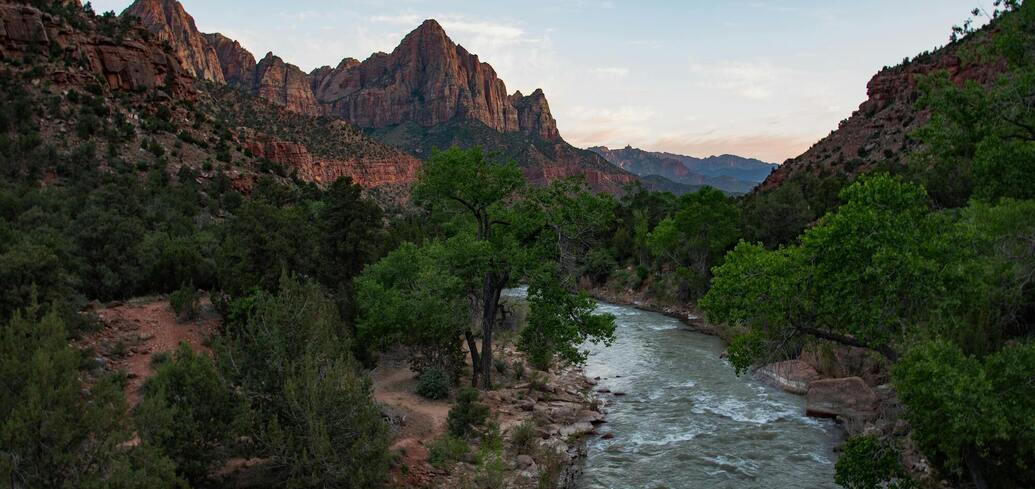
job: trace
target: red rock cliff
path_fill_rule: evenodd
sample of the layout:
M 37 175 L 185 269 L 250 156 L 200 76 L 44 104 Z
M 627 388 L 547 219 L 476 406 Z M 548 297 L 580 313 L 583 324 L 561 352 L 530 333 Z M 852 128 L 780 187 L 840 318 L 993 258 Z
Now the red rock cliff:
M 256 61 L 254 56 L 236 41 L 228 38 L 218 33 L 213 34 L 203 34 L 204 38 L 215 50 L 225 82 L 236 87 L 251 90 L 255 82 Z
M 244 144 L 256 156 L 294 168 L 302 179 L 320 184 L 328 184 L 343 176 L 350 176 L 353 182 L 367 188 L 410 183 L 415 179 L 420 165 L 419 160 L 402 153 L 391 155 L 359 157 L 344 160 L 318 157 L 313 155 L 302 145 L 273 138 L 263 137 Z
M 145 28 L 158 36 L 159 40 L 168 42 L 183 63 L 183 67 L 199 78 L 220 83 L 224 82 L 224 77 L 216 51 L 197 29 L 194 19 L 187 13 L 177 0 L 137 0 L 124 11 L 122 15 L 131 15 L 139 18 Z
M 95 75 L 106 82 L 112 90 L 143 90 L 160 89 L 170 96 L 189 99 L 194 97 L 193 79 L 181 66 L 176 56 L 143 39 L 145 33 L 139 30 L 128 32 L 121 43 L 97 33 L 75 30 L 63 21 L 28 5 L 10 2 L 0 2 L 0 58 L 19 59 L 27 53 L 49 53 L 55 61 L 75 60 L 75 65 L 52 71 L 55 82 L 85 84 Z
M 311 89 L 308 75 L 296 66 L 286 62 L 269 52 L 257 65 L 255 71 L 255 93 L 259 96 L 295 112 L 308 115 L 320 115 L 322 111 L 315 98 Z
M 317 99 L 326 106 L 329 114 L 338 115 L 362 127 L 380 128 L 413 121 L 427 128 L 458 118 L 478 121 L 500 132 L 526 131 L 550 139 L 557 139 L 556 125 L 542 92 L 538 91 L 530 97 L 508 97 L 505 85 L 489 64 L 480 62 L 477 56 L 452 42 L 437 21 L 429 20 L 408 35 L 391 54 L 377 53 L 361 63 L 346 59 L 334 70 L 318 70 L 318 81 L 313 85 Z

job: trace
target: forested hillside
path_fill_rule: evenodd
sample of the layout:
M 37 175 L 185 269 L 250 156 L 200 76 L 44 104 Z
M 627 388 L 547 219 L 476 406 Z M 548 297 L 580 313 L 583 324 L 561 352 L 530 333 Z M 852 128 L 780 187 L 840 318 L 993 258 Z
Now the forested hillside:
M 384 141 L 407 140 L 425 159 L 420 162 L 335 117 L 300 114 L 261 97 L 197 78 L 183 67 L 183 53 L 140 26 L 134 17 L 96 13 L 74 1 L 0 1 L 0 479 L 12 488 L 325 487 L 573 488 L 581 441 L 606 420 L 581 369 L 591 345 L 616 341 L 616 317 L 602 312 L 589 294 L 608 294 L 671 308 L 690 324 L 726 340 L 728 363 L 739 373 L 766 374 L 777 361 L 805 364 L 820 382 L 845 381 L 853 410 L 831 410 L 848 435 L 836 465 L 836 482 L 847 489 L 938 487 L 1023 489 L 1035 483 L 1035 6 L 999 0 L 987 27 L 975 33 L 965 24 L 951 48 L 962 63 L 951 68 L 998 66 L 993 78 L 959 77 L 935 68 L 916 75 L 915 109 L 926 117 L 909 130 L 910 151 L 871 154 L 850 173 L 810 167 L 808 157 L 757 193 L 736 198 L 708 186 L 684 195 L 652 191 L 633 181 L 614 196 L 610 173 L 546 171 L 572 147 L 531 144 L 460 123 L 434 128 L 393 125 L 370 132 Z M 142 303 L 175 319 L 112 322 L 111 317 Z M 153 351 L 145 337 L 164 327 L 171 337 L 191 337 L 171 351 Z M 488 147 L 453 148 L 457 132 Z M 527 301 L 508 301 L 506 290 L 526 285 Z M 123 368 L 131 357 L 144 364 L 134 371 Z

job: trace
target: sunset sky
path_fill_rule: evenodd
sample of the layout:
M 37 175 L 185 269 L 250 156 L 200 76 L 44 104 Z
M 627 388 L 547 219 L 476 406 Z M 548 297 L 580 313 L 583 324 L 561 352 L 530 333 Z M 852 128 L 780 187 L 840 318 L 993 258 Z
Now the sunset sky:
M 865 98 L 867 80 L 882 67 L 946 43 L 952 25 L 964 20 L 972 8 L 990 0 L 861 1 L 632 1 L 612 0 L 440 1 L 308 0 L 278 1 L 180 0 L 203 32 L 220 32 L 238 40 L 259 58 L 270 50 L 307 71 L 322 65 L 335 65 L 344 57 L 364 59 L 375 51 L 391 51 L 407 33 L 427 18 L 438 19 L 452 39 L 493 66 L 511 92 L 544 89 L 563 137 L 577 146 L 631 146 L 698 156 L 731 153 L 777 162 L 796 156 L 846 118 Z M 96 11 L 123 10 L 131 0 L 93 0 Z

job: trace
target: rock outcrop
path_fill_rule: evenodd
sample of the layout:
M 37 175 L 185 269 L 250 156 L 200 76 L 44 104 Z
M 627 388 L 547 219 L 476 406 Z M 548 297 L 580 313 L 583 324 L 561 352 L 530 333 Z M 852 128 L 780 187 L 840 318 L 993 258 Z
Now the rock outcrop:
M 878 398 L 875 392 L 859 377 L 842 378 L 817 380 L 809 383 L 806 394 L 806 415 L 816 417 L 839 417 L 843 419 L 862 420 L 870 418 L 876 414 Z
M 301 179 L 319 184 L 328 184 L 341 177 L 348 176 L 355 183 L 367 188 L 389 185 L 408 184 L 414 180 L 420 165 L 419 160 L 402 153 L 384 156 L 357 157 L 350 159 L 339 159 L 316 157 L 303 145 L 274 138 L 262 138 L 246 142 L 245 147 L 258 158 L 263 158 L 293 168 Z
M 255 71 L 254 90 L 258 96 L 295 112 L 307 115 L 320 115 L 322 111 L 314 96 L 310 85 L 309 76 L 296 66 L 285 62 L 279 57 L 270 52 L 257 64 Z
M 257 63 L 255 57 L 237 41 L 228 38 L 218 33 L 213 34 L 204 34 L 205 39 L 215 50 L 224 79 L 226 83 L 236 87 L 252 90 L 255 84 L 255 72 Z
M 119 43 L 97 32 L 74 29 L 64 21 L 28 5 L 10 2 L 0 2 L 0 57 L 7 59 L 21 59 L 28 53 L 49 53 L 53 62 L 64 63 L 71 58 L 75 64 L 49 70 L 57 83 L 86 84 L 96 78 L 103 79 L 112 90 L 146 90 L 161 89 L 166 96 L 190 99 L 194 97 L 193 78 L 184 70 L 175 56 L 164 51 L 158 46 L 143 39 L 144 32 L 130 30 Z
M 156 35 L 160 41 L 168 42 L 182 62 L 184 68 L 199 78 L 220 83 L 224 82 L 224 77 L 216 51 L 197 28 L 194 20 L 177 0 L 137 0 L 123 12 L 123 14 L 138 17 L 144 27 Z
M 499 132 L 526 132 L 550 141 L 559 138 L 555 122 L 541 89 L 526 98 L 519 93 L 508 96 L 505 85 L 490 65 L 479 61 L 478 57 L 450 40 L 441 26 L 435 20 L 428 20 L 407 36 L 391 54 L 377 53 L 360 63 L 347 58 L 334 69 L 321 71 L 314 89 L 317 99 L 326 106 L 329 114 L 340 116 L 363 128 L 381 128 L 413 121 L 424 127 L 437 126 L 457 118 L 479 122 Z
M 762 380 L 790 393 L 802 395 L 806 394 L 810 383 L 819 378 L 819 373 L 809 364 L 800 360 L 790 360 L 763 366 L 756 373 Z

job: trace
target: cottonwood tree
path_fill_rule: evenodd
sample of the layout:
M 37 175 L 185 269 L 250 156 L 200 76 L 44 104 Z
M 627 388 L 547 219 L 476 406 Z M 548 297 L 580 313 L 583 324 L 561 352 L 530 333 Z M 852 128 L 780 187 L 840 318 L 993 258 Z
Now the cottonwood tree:
M 472 328 L 463 331 L 472 357 L 472 382 L 490 389 L 493 364 L 493 330 L 496 324 L 502 290 L 547 263 L 553 264 L 560 275 L 577 268 L 577 257 L 588 248 L 590 236 L 604 228 L 613 205 L 609 198 L 590 195 L 584 187 L 565 182 L 558 183 L 545 190 L 526 191 L 524 178 L 514 162 L 502 164 L 492 161 L 478 148 L 463 150 L 455 148 L 433 155 L 425 164 L 414 188 L 414 197 L 433 213 L 449 219 L 450 238 L 445 243 L 445 267 L 460 279 L 477 309 L 482 340 L 480 353 Z M 567 341 L 575 341 L 583 335 L 608 335 L 608 328 L 577 326 L 576 334 L 565 336 Z M 548 301 L 568 300 L 559 294 L 550 294 Z
M 465 150 L 454 148 L 434 154 L 425 162 L 413 190 L 414 198 L 435 212 L 441 212 L 457 219 L 462 232 L 472 232 L 475 239 L 485 244 L 483 261 L 473 272 L 478 272 L 481 285 L 476 295 L 480 310 L 482 343 L 480 355 L 473 333 L 465 334 L 472 359 L 474 383 L 480 375 L 483 388 L 491 387 L 493 331 L 495 324 L 502 290 L 516 278 L 515 272 L 528 259 L 519 243 L 520 223 L 514 219 L 523 217 L 513 211 L 514 201 L 525 182 L 519 169 L 513 162 L 501 164 L 488 160 L 480 148 Z

